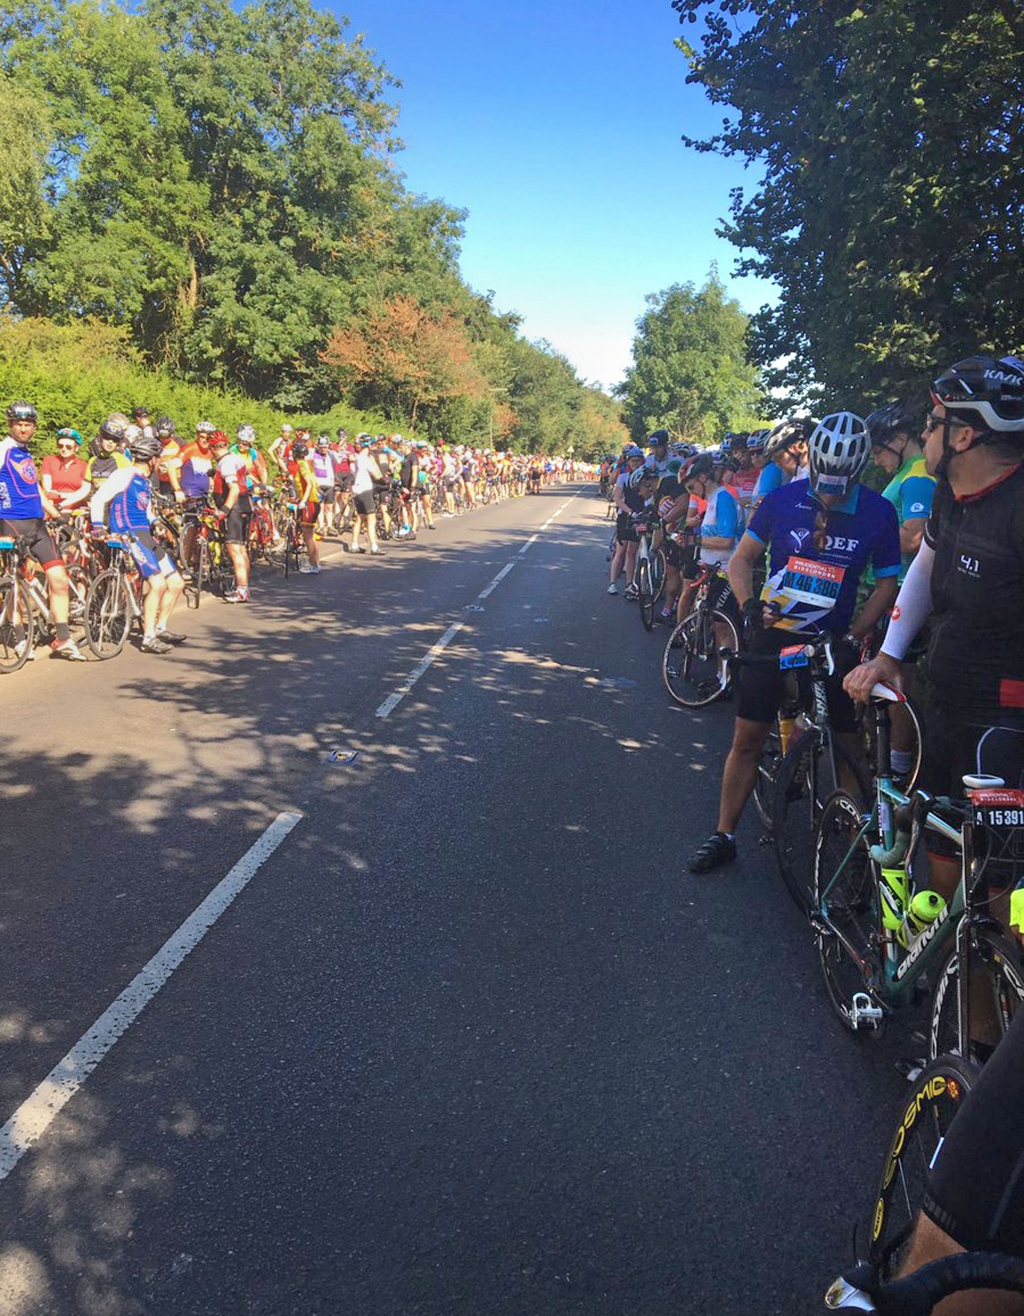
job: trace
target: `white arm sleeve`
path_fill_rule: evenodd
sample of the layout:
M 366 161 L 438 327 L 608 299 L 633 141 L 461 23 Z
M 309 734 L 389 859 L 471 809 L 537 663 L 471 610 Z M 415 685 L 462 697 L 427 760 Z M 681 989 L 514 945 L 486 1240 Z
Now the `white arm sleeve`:
M 899 661 L 904 658 L 913 640 L 932 611 L 931 576 L 934 560 L 934 550 L 923 542 L 911 564 L 897 598 L 892 619 L 881 647 L 881 652 Z

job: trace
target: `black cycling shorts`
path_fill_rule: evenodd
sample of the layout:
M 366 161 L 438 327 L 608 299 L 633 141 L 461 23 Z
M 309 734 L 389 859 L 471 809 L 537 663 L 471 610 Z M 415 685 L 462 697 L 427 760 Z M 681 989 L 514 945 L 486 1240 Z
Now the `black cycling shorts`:
M 1024 1258 L 1024 1122 L 1020 1119 L 1024 1106 L 1024 1013 L 1021 1009 L 949 1128 L 938 1154 L 923 1204 L 924 1213 L 945 1233 L 967 1250 L 997 1252 Z
M 64 563 L 46 528 L 44 519 L 40 518 L 11 520 L 7 519 L 0 521 L 0 531 L 12 538 L 19 538 L 25 542 L 29 553 L 45 570 Z
M 787 674 L 775 666 L 740 666 L 738 688 L 737 717 L 765 724 L 772 724 L 784 701 Z M 857 732 L 858 718 L 853 702 L 841 687 L 844 673 L 837 660 L 837 672 L 825 684 L 830 724 L 836 732 Z M 774 628 L 755 632 L 748 651 L 752 655 L 779 654 L 783 648 L 805 643 L 807 638 L 798 633 Z M 809 683 L 807 669 L 797 669 L 796 673 L 801 692 L 805 691 Z
M 353 473 L 346 474 L 342 473 L 336 477 L 335 489 L 336 493 L 343 493 L 351 491 L 355 478 Z
M 374 498 L 374 492 L 371 490 L 363 492 L 354 495 L 354 501 L 357 513 L 366 517 L 373 517 L 376 513 L 376 504 Z
M 631 514 L 619 512 L 616 519 L 616 539 L 619 544 L 639 543 L 639 536 L 633 523 Z
M 228 512 L 223 527 L 225 543 L 246 545 L 248 541 L 249 524 L 251 519 L 251 504 L 248 497 L 241 497 Z

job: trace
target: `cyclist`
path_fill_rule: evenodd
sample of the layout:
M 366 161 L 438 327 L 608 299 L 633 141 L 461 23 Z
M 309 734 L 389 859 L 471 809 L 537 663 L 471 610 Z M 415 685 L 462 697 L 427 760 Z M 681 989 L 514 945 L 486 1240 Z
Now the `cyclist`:
M 729 580 L 744 614 L 753 654 L 775 654 L 804 635 L 825 631 L 838 638 L 850 629 L 861 572 L 871 562 L 876 582 L 850 631 L 858 641 L 892 605 L 900 563 L 898 528 L 892 504 L 857 481 L 869 458 L 870 442 L 862 419 L 846 411 L 825 417 L 815 427 L 808 442 L 809 480 L 797 479 L 768 495 L 757 509 L 729 564 Z M 691 872 L 706 872 L 736 857 L 735 830 L 754 785 L 762 750 L 783 697 L 783 674 L 775 665 L 743 667 L 740 672 L 737 714 L 732 745 L 724 770 L 717 829 L 688 861 Z M 856 718 L 852 703 L 835 677 L 828 688 L 830 717 L 837 734 L 846 735 L 856 753 Z M 753 597 L 753 570 L 767 549 L 769 560 L 767 579 L 759 597 Z
M 316 537 L 316 527 L 319 510 L 319 493 L 314 465 L 311 459 L 309 444 L 302 435 L 307 432 L 299 430 L 291 449 L 289 468 L 290 477 L 294 481 L 296 506 L 300 519 L 301 532 L 307 555 L 307 561 L 298 567 L 301 574 L 320 574 L 319 549 Z
M 384 551 L 379 548 L 376 531 L 376 508 L 374 498 L 374 483 L 381 483 L 383 478 L 379 467 L 371 451 L 371 437 L 364 433 L 357 436 L 358 447 L 352 493 L 354 505 L 354 512 L 351 544 L 349 551 L 355 553 L 366 552 L 359 544 L 360 530 L 365 528 L 370 544 L 371 555 L 384 555 Z
M 228 434 L 217 430 L 211 437 L 211 450 L 215 464 L 212 482 L 212 498 L 221 516 L 225 545 L 235 574 L 235 588 L 224 594 L 224 601 L 232 603 L 249 603 L 249 558 L 247 546 L 252 509 L 247 476 L 247 456 L 240 452 L 232 451 Z
M 66 511 L 88 498 L 89 488 L 87 477 L 88 463 L 77 454 L 83 439 L 81 434 L 74 428 L 61 428 L 57 433 L 56 439 L 57 453 L 44 456 L 40 465 L 40 479 L 42 490 L 46 493 L 57 512 Z
M 744 510 L 750 508 L 760 472 L 754 460 L 755 450 L 749 447 L 749 440 L 752 436 L 745 433 L 733 433 L 728 451 L 734 463 L 733 476 L 731 484 L 738 494 L 740 503 Z
M 653 470 L 659 480 L 666 474 L 669 455 L 668 450 L 671 436 L 666 429 L 659 429 L 648 435 L 646 442 L 647 454 L 645 465 L 648 469 Z
M 778 422 L 769 432 L 762 447 L 762 456 L 766 464 L 762 470 L 762 477 L 755 488 L 754 499 L 762 499 L 775 488 L 786 484 L 795 479 L 808 478 L 808 444 L 818 422 L 812 418 L 790 418 Z M 777 468 L 777 474 L 771 468 Z
M 162 444 L 160 456 L 157 461 L 156 472 L 158 482 L 156 490 L 162 500 L 170 502 L 175 500 L 175 490 L 168 472 L 169 465 L 178 457 L 181 451 L 181 445 L 178 441 L 175 430 L 175 422 L 167 415 L 158 418 L 155 424 L 155 431 Z
M 171 614 L 184 589 L 184 581 L 164 547 L 153 537 L 152 528 L 155 517 L 151 479 L 161 451 L 161 441 L 154 435 L 140 434 L 135 440 L 132 463 L 117 470 L 102 483 L 91 499 L 90 512 L 94 536 L 106 536 L 108 520 L 110 532 L 124 538 L 124 542 L 147 586 L 143 607 L 144 634 L 141 649 L 146 653 L 165 654 L 187 637 L 167 629 Z
M 122 449 L 126 439 L 127 426 L 117 413 L 113 413 L 100 425 L 97 436 L 90 446 L 90 458 L 87 464 L 87 479 L 92 493 L 111 474 L 118 469 L 126 467 L 130 464 Z
M 727 565 L 743 532 L 744 515 L 737 493 L 725 484 L 726 462 L 716 459 L 712 453 L 702 453 L 690 460 L 681 472 L 680 478 L 690 498 L 700 500 L 704 509 L 698 525 L 700 561 L 706 565 Z M 691 610 L 697 580 L 688 576 L 679 597 L 678 616 L 683 619 Z M 723 581 L 712 606 L 720 606 L 722 599 L 735 605 L 727 584 Z
M 330 440 L 328 434 L 320 434 L 310 455 L 316 481 L 319 501 L 319 511 L 318 528 L 321 537 L 331 534 L 333 530 L 332 515 L 333 511 L 335 480 L 334 459 L 330 449 Z
M 273 441 L 268 450 L 269 455 L 282 476 L 288 476 L 288 463 L 291 457 L 291 448 L 294 433 L 293 428 L 290 424 L 284 423 L 281 427 L 281 432 Z
M 41 489 L 30 446 L 36 433 L 38 416 L 35 406 L 20 399 L 7 407 L 8 434 L 0 443 L 0 529 L 6 534 L 24 541 L 32 558 L 38 562 L 46 574 L 55 632 L 50 651 L 58 657 L 76 661 L 86 660 L 69 634 L 69 583 L 66 568 L 46 528 L 44 516 L 54 516 L 57 512 L 47 493 Z
M 1009 788 L 1024 787 L 1024 360 L 977 355 L 956 363 L 931 384 L 932 407 L 923 430 L 925 466 L 938 481 L 920 549 L 908 570 L 879 656 L 848 675 L 845 688 L 856 699 L 866 699 L 878 679 L 902 686 L 901 662 L 926 619 L 931 618 L 931 636 L 926 662 L 929 691 L 922 784 L 934 794 L 960 794 L 963 774 L 982 770 L 1003 776 Z M 949 899 L 959 878 L 959 863 L 932 840 L 932 886 Z
M 890 403 L 870 414 L 866 423 L 872 446 L 872 460 L 892 477 L 882 493 L 896 507 L 900 528 L 901 549 L 903 560 L 900 582 L 904 579 L 910 563 L 920 546 L 926 521 L 931 509 L 936 480 L 926 469 L 922 443 L 918 435 L 913 413 L 903 403 Z
M 625 466 L 615 481 L 614 498 L 617 510 L 615 547 L 610 568 L 607 591 L 608 595 L 616 595 L 618 591 L 616 583 L 624 565 L 628 582 L 623 595 L 628 599 L 635 599 L 639 594 L 633 582 L 639 538 L 633 523 L 633 516 L 643 510 L 645 500 L 643 494 L 631 482 L 634 473 L 641 471 L 644 465 L 644 455 L 639 447 L 632 445 L 625 450 Z

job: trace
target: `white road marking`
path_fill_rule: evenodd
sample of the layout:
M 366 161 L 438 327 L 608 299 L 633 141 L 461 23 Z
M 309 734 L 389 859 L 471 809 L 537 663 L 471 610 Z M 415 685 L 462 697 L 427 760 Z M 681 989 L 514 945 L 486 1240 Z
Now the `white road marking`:
M 440 639 L 414 669 L 404 683 L 381 704 L 376 711 L 376 718 L 385 719 L 389 716 L 448 645 L 465 623 L 459 622 L 452 624 Z
M 509 574 L 516 564 L 513 560 L 507 564 L 496 576 L 492 581 L 477 597 L 478 601 L 488 598 L 502 580 Z
M 535 533 L 519 551 L 519 556 L 523 556 L 528 551 L 529 547 L 535 543 L 540 536 Z
M 281 813 L 226 875 L 12 1115 L 0 1131 L 0 1181 L 6 1178 L 85 1082 L 88 1077 L 152 999 L 302 818 L 299 813 Z

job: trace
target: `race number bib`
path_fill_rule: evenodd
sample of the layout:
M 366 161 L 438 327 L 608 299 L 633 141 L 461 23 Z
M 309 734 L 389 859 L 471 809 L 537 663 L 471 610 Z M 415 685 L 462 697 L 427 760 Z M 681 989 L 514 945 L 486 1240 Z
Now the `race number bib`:
M 845 573 L 845 568 L 794 556 L 789 558 L 778 591 L 793 602 L 808 604 L 820 609 L 831 609 L 837 603 Z

